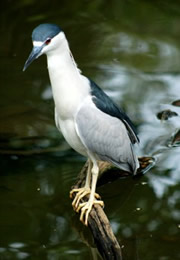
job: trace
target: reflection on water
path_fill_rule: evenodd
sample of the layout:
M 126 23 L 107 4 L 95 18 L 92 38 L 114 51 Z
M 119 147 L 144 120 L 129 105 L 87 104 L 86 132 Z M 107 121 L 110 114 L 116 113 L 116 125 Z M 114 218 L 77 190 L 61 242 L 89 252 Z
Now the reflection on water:
M 136 124 L 141 142 L 137 150 L 139 155 L 153 155 L 157 161 L 155 167 L 139 180 L 123 179 L 98 188 L 105 202 L 105 210 L 111 222 L 112 227 L 122 247 L 124 259 L 151 259 L 168 260 L 180 258 L 179 248 L 180 214 L 179 202 L 180 194 L 179 132 L 180 126 L 180 109 L 178 104 L 180 84 L 179 13 L 179 1 L 112 1 L 108 4 L 104 1 L 76 0 L 69 5 L 66 1 L 54 1 L 50 7 L 49 1 L 39 1 L 35 6 L 34 1 L 19 0 L 15 2 L 9 1 L 2 4 L 1 40 L 0 47 L 1 62 L 0 66 L 1 84 L 0 158 L 1 167 L 0 172 L 0 259 L 100 259 L 89 232 L 79 222 L 79 218 L 72 212 L 69 190 L 85 160 L 70 149 L 55 127 L 53 118 L 54 110 L 51 90 L 44 58 L 36 61 L 26 74 L 22 73 L 22 67 L 32 47 L 30 37 L 32 29 L 39 23 L 50 21 L 57 23 L 65 29 L 75 59 L 85 74 L 93 79 L 126 111 Z M 157 114 L 166 110 L 172 111 L 178 115 L 165 120 L 158 120 Z

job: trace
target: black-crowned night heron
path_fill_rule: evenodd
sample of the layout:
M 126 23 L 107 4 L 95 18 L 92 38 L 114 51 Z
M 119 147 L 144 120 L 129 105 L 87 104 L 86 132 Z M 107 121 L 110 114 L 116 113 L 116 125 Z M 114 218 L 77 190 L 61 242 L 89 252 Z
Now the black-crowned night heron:
M 89 158 L 89 163 L 85 186 L 82 188 L 72 190 L 70 194 L 75 193 L 75 197 L 72 203 L 73 207 L 77 212 L 81 210 L 80 220 L 86 225 L 88 224 L 88 217 L 94 203 L 104 206 L 103 201 L 99 200 L 99 195 L 95 192 L 99 169 L 97 161 L 100 160 L 110 162 L 121 169 L 129 172 L 135 175 L 139 165 L 137 157 L 133 150 L 133 144 L 138 143 L 138 139 L 133 124 L 125 113 L 119 108 L 112 101 L 93 81 L 82 75 L 76 64 L 70 51 L 68 42 L 63 31 L 57 25 L 51 24 L 41 24 L 32 31 L 33 49 L 24 66 L 24 70 L 36 59 L 43 54 L 47 55 L 48 70 L 52 88 L 53 96 L 55 104 L 55 120 L 57 128 L 61 131 L 64 137 L 70 146 L 79 153 Z M 89 199 L 86 203 L 81 203 L 81 198 L 89 194 Z

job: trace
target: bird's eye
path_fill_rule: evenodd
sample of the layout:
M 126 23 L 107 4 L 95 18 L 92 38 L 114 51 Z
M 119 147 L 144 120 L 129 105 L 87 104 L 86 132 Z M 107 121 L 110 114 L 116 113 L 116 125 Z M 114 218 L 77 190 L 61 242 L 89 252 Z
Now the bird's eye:
M 51 42 L 51 39 L 49 37 L 45 42 L 46 46 L 47 45 Z

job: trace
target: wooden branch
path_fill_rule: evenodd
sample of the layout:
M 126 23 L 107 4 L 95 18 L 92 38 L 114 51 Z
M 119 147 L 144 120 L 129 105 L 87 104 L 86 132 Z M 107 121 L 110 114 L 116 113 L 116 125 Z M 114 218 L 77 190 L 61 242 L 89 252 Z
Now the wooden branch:
M 108 219 L 104 211 L 100 205 L 95 204 L 92 209 L 89 215 L 88 222 L 88 226 L 91 231 L 95 243 L 103 259 L 108 260 L 122 260 L 122 255 L 121 248 L 115 236 L 114 235 Z M 100 161 L 98 163 L 100 171 L 97 186 L 104 184 L 110 181 L 114 181 L 115 179 L 130 176 L 128 172 L 123 171 L 113 166 L 109 163 Z M 148 170 L 154 165 L 154 159 L 151 157 L 143 157 L 139 158 L 140 166 L 137 176 L 141 176 L 143 174 Z M 83 187 L 85 183 L 86 176 L 87 172 L 88 164 L 87 161 L 79 174 L 76 182 L 72 189 L 77 188 Z M 87 201 L 88 197 L 82 198 L 82 202 Z M 75 196 L 74 193 L 72 200 Z

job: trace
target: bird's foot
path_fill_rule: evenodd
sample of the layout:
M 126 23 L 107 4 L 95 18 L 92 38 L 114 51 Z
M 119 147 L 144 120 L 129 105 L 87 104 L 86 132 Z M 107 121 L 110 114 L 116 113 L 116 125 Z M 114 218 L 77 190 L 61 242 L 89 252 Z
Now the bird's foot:
M 78 211 L 80 200 L 87 195 L 89 195 L 91 191 L 89 187 L 83 187 L 81 188 L 73 189 L 70 193 L 70 198 L 72 198 L 73 197 L 73 193 L 76 193 L 75 198 L 74 198 L 72 204 L 73 208 L 77 213 L 79 210 Z M 100 195 L 96 193 L 94 194 L 95 198 L 100 199 Z
M 87 226 L 88 224 L 88 220 L 89 214 L 94 204 L 98 204 L 103 207 L 104 207 L 104 202 L 102 200 L 98 200 L 94 198 L 93 200 L 89 199 L 90 200 L 86 202 L 80 203 L 77 209 L 77 211 L 78 213 L 80 209 L 81 210 L 80 219 L 80 220 L 83 224 Z

